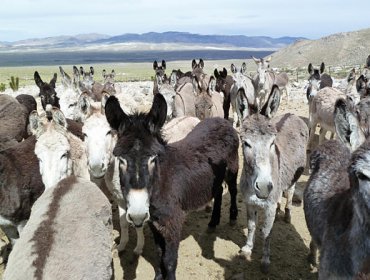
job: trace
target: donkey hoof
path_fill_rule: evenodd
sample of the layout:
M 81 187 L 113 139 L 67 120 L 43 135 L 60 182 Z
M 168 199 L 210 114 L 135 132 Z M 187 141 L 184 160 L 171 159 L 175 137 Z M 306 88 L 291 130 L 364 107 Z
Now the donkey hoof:
M 270 263 L 266 262 L 262 262 L 261 265 L 261 271 L 262 273 L 266 274 L 270 271 L 269 270 Z

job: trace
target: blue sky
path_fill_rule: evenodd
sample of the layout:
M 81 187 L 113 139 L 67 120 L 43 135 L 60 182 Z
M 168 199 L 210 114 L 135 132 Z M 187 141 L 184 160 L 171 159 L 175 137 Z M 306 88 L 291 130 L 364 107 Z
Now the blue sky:
M 69 0 L 60 1 L 42 0 L 1 0 L 0 33 L 0 41 L 13 41 L 30 38 L 38 38 L 62 35 L 72 35 L 90 33 L 99 33 L 111 35 L 117 35 L 127 33 L 143 33 L 153 31 L 159 32 L 168 31 L 183 31 L 202 34 L 214 34 L 281 37 L 282 36 L 300 36 L 313 39 L 339 32 L 352 31 L 370 27 L 370 1 L 364 0 L 339 1 L 329 0 L 279 0 L 214 0 L 210 1 L 202 0 Z

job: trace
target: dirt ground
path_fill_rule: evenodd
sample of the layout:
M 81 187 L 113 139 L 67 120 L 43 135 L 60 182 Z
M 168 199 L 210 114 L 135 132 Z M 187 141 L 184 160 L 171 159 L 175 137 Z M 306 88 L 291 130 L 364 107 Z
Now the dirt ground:
M 222 216 L 221 222 L 214 233 L 207 233 L 207 226 L 211 214 L 203 211 L 189 213 L 185 224 L 180 245 L 177 272 L 177 279 L 181 280 L 190 279 L 232 279 L 236 280 L 249 279 L 317 279 L 317 271 L 311 269 L 306 259 L 310 237 L 305 221 L 302 204 L 293 206 L 291 224 L 287 224 L 280 218 L 276 220 L 272 231 L 271 248 L 271 264 L 269 274 L 265 275 L 260 272 L 260 261 L 262 254 L 262 243 L 261 236 L 257 230 L 255 247 L 252 256 L 252 261 L 248 262 L 238 256 L 238 251 L 246 242 L 247 225 L 245 205 L 240 194 L 238 198 L 239 214 L 237 224 L 231 227 L 228 223 L 229 196 L 227 192 L 223 199 Z M 130 241 L 125 252 L 118 254 L 117 250 L 113 250 L 115 279 L 154 279 L 153 265 L 157 257 L 150 229 L 145 227 L 145 245 L 143 255 L 138 258 L 134 257 L 133 250 L 136 243 L 136 237 L 134 229 L 130 228 Z M 303 102 L 303 95 L 295 98 L 288 103 L 283 99 L 279 110 L 279 114 L 290 112 L 306 118 L 308 117 L 308 105 Z M 308 177 L 307 174 L 301 177 L 297 186 L 297 193 L 302 192 Z M 4 267 L 0 265 L 0 279 Z M 114 235 L 118 236 L 116 230 Z

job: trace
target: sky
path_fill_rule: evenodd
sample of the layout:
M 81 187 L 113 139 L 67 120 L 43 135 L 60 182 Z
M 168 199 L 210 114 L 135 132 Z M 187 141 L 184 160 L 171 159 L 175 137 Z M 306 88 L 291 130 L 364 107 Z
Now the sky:
M 286 36 L 305 37 L 311 39 L 315 39 L 335 33 L 370 28 L 370 0 L 353 0 L 349 1 L 339 0 L 225 0 L 87 0 L 1 0 L 0 33 L 0 41 L 14 41 L 32 38 L 40 38 L 63 35 L 72 35 L 92 33 L 97 33 L 111 35 L 120 35 L 126 33 L 136 33 L 176 31 L 204 34 L 233 35 L 281 37 Z

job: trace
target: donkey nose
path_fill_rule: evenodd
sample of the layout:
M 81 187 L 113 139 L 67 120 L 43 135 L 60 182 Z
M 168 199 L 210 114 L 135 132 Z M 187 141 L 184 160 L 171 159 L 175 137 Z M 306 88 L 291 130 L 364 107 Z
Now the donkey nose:
M 269 195 L 273 188 L 273 186 L 272 182 L 256 182 L 255 187 L 254 186 L 255 190 L 256 196 L 261 199 L 265 199 L 268 198 Z
M 145 223 L 145 222 L 149 220 L 150 216 L 150 214 L 148 212 L 143 215 L 132 215 L 128 213 L 126 216 L 127 221 L 133 225 L 138 228 L 142 227 Z

